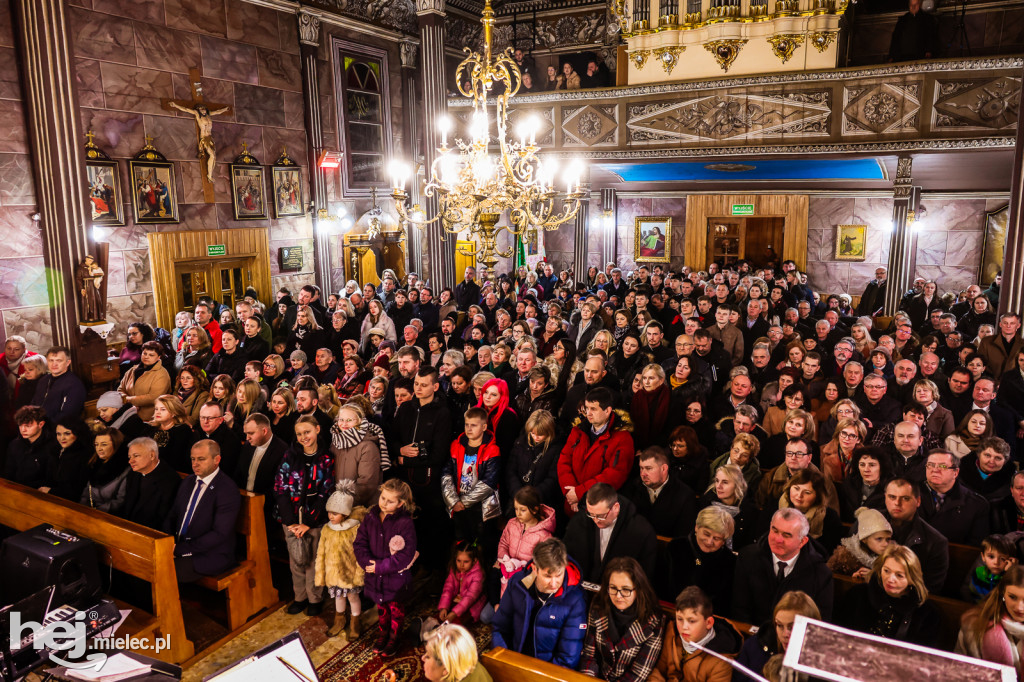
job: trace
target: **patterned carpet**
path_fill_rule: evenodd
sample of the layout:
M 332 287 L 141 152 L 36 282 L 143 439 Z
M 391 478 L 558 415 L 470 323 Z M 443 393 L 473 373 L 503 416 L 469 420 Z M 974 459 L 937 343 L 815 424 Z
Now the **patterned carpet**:
M 398 682 L 412 682 L 424 679 L 421 657 L 425 651 L 419 640 L 420 618 L 431 615 L 436 607 L 436 599 L 425 599 L 411 608 L 400 636 L 402 644 L 396 657 L 385 658 L 374 652 L 372 647 L 378 634 L 375 622 L 355 641 L 348 644 L 316 671 L 320 682 L 379 682 L 384 680 L 384 672 L 389 669 L 395 673 Z M 470 628 L 476 639 L 478 650 L 484 650 L 490 646 L 491 633 L 489 626 L 477 624 Z

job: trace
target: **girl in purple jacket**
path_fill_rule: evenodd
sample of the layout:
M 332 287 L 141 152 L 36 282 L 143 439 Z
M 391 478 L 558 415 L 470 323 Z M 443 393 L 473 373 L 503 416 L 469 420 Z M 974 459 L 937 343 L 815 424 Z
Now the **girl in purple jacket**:
M 408 484 L 397 479 L 390 479 L 381 485 L 378 504 L 371 507 L 359 528 L 354 544 L 356 559 L 365 572 L 364 593 L 377 604 L 379 634 L 373 650 L 387 657 L 397 654 L 399 631 L 404 620 L 411 577 L 411 567 L 420 554 L 416 549 L 417 540 L 412 516 L 416 510 L 411 489 Z

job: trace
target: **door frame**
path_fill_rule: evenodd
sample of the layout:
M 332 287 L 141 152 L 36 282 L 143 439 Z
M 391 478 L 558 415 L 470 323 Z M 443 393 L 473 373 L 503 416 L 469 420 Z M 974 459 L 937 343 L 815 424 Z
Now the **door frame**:
M 174 319 L 177 312 L 177 265 L 182 262 L 208 262 L 212 265 L 219 261 L 227 261 L 252 257 L 250 284 L 256 291 L 263 302 L 273 301 L 270 262 L 269 231 L 265 226 L 227 229 L 166 232 L 152 232 L 148 234 L 149 252 L 154 291 L 154 301 L 157 325 L 169 330 L 174 329 Z M 209 256 L 206 248 L 210 245 L 225 245 L 225 254 L 216 256 Z
M 780 255 L 780 260 L 793 260 L 801 272 L 805 271 L 807 266 L 807 248 L 809 196 L 798 194 L 691 194 L 686 197 L 685 262 L 693 268 L 702 268 L 706 266 L 707 250 L 708 218 L 731 216 L 731 205 L 736 204 L 754 204 L 754 217 L 785 217 L 785 227 L 783 251 Z

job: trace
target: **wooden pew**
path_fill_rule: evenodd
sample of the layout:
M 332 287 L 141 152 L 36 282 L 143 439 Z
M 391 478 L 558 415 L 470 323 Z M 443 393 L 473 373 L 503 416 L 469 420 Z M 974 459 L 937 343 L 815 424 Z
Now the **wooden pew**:
M 118 637 L 130 635 L 148 644 L 148 648 L 139 648 L 137 653 L 180 664 L 194 655 L 194 646 L 185 633 L 173 556 L 174 537 L 155 530 L 0 478 L 0 524 L 21 532 L 45 523 L 90 539 L 101 547 L 101 561 L 122 572 L 150 583 L 152 590 L 153 615 L 129 605 L 119 604 L 122 609 L 131 608 L 132 612 L 117 632 Z M 169 647 L 157 654 L 154 644 L 157 637 L 169 638 Z
M 228 628 L 233 631 L 241 627 L 252 616 L 279 601 L 278 592 L 272 585 L 264 509 L 264 496 L 241 490 L 242 500 L 236 527 L 237 532 L 245 538 L 245 558 L 235 567 L 217 576 L 202 577 L 196 584 L 211 590 L 226 593 L 228 620 Z
M 949 566 L 946 580 L 942 590 L 943 594 L 956 599 L 960 599 L 960 589 L 965 578 L 980 555 L 981 547 L 949 543 Z
M 551 681 L 578 682 L 593 681 L 593 678 L 578 672 L 506 649 L 498 647 L 487 651 L 480 656 L 480 660 L 495 682 L 528 682 Z

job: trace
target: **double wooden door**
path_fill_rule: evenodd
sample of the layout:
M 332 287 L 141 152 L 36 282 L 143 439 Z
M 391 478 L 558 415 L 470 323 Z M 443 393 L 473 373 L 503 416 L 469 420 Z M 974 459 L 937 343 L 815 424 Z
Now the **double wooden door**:
M 175 290 L 177 309 L 192 312 L 201 297 L 206 296 L 233 309 L 236 302 L 244 297 L 245 288 L 252 286 L 254 258 L 205 259 L 179 262 L 175 263 Z

